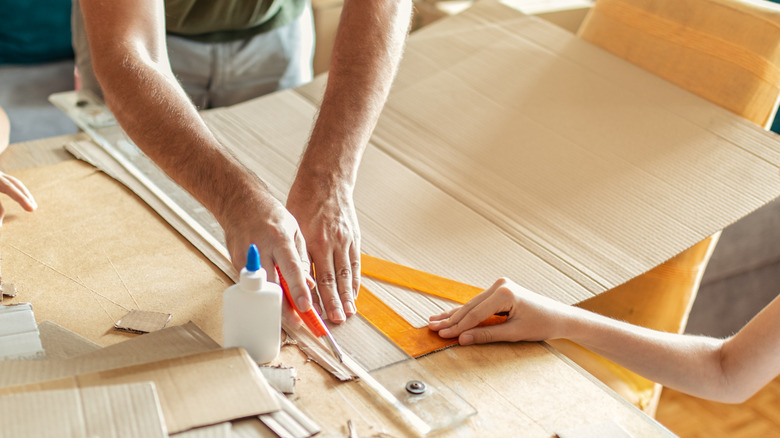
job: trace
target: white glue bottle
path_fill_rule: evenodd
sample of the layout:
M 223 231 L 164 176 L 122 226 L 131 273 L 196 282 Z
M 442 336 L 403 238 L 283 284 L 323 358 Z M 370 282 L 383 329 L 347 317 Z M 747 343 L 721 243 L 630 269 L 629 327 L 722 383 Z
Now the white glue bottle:
M 272 361 L 280 352 L 281 332 L 282 291 L 279 285 L 268 281 L 266 272 L 260 265 L 259 253 L 256 245 L 252 244 L 249 249 L 246 266 L 241 270 L 239 282 L 225 290 L 223 297 L 223 344 L 225 348 L 238 347 L 244 348 L 256 363 L 266 363 Z

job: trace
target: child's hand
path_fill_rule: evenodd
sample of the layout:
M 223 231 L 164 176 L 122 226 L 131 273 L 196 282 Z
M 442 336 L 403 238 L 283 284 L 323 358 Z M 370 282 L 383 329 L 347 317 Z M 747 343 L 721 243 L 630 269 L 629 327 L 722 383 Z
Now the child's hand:
M 19 179 L 1 172 L 0 173 L 0 192 L 4 193 L 21 205 L 26 211 L 32 212 L 38 207 L 33 197 L 29 191 Z M 0 203 L 0 226 L 5 215 L 5 209 Z
M 429 328 L 435 331 L 444 338 L 458 337 L 461 345 L 502 341 L 539 341 L 559 337 L 560 327 L 570 313 L 570 307 L 546 297 L 531 292 L 510 280 L 503 278 L 497 281 L 489 288 L 461 307 L 430 317 Z M 504 323 L 483 327 L 475 327 L 494 314 L 507 313 L 507 319 Z

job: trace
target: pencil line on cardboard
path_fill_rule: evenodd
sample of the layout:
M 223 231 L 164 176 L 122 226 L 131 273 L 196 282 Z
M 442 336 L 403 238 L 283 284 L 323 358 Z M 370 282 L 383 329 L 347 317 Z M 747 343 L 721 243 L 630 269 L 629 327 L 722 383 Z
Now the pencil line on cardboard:
M 73 278 L 63 272 L 60 271 L 54 267 L 40 260 L 34 256 L 15 246 L 9 243 L 10 247 L 25 255 L 38 263 L 50 269 L 60 275 L 66 278 L 87 290 L 94 294 L 99 296 L 107 300 L 117 306 L 127 311 L 131 310 L 120 304 L 108 297 L 103 295 L 92 289 L 79 280 Z
M 120 281 L 127 293 L 135 304 L 137 309 L 140 310 L 142 309 L 140 307 L 134 296 L 124 281 L 122 277 L 118 271 L 116 267 L 108 255 L 109 254 L 105 254 L 107 259 L 115 272 Z

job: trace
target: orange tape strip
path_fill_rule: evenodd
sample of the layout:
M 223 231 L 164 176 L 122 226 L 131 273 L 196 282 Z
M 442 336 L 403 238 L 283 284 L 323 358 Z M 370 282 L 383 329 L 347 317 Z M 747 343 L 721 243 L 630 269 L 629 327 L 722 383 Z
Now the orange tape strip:
M 412 356 L 417 357 L 457 344 L 457 339 L 445 339 L 426 327 L 417 329 L 362 285 L 355 305 L 361 315 L 403 350 Z M 361 260 L 361 273 L 366 276 L 421 292 L 449 299 L 464 304 L 484 289 L 479 288 L 363 254 Z M 481 326 L 492 325 L 504 322 L 507 317 L 493 316 L 479 325 Z

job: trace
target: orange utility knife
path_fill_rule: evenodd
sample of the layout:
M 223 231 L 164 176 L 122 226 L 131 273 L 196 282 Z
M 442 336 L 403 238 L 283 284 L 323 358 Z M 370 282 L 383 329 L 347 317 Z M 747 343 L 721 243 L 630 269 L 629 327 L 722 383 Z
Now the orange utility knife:
M 340 362 L 343 362 L 343 355 L 335 340 L 319 315 L 313 308 L 306 312 L 301 312 L 295 303 L 290 293 L 288 285 L 277 266 L 276 269 L 284 295 L 290 305 L 301 318 L 312 333 L 318 338 L 324 337 L 334 355 L 338 358 Z

